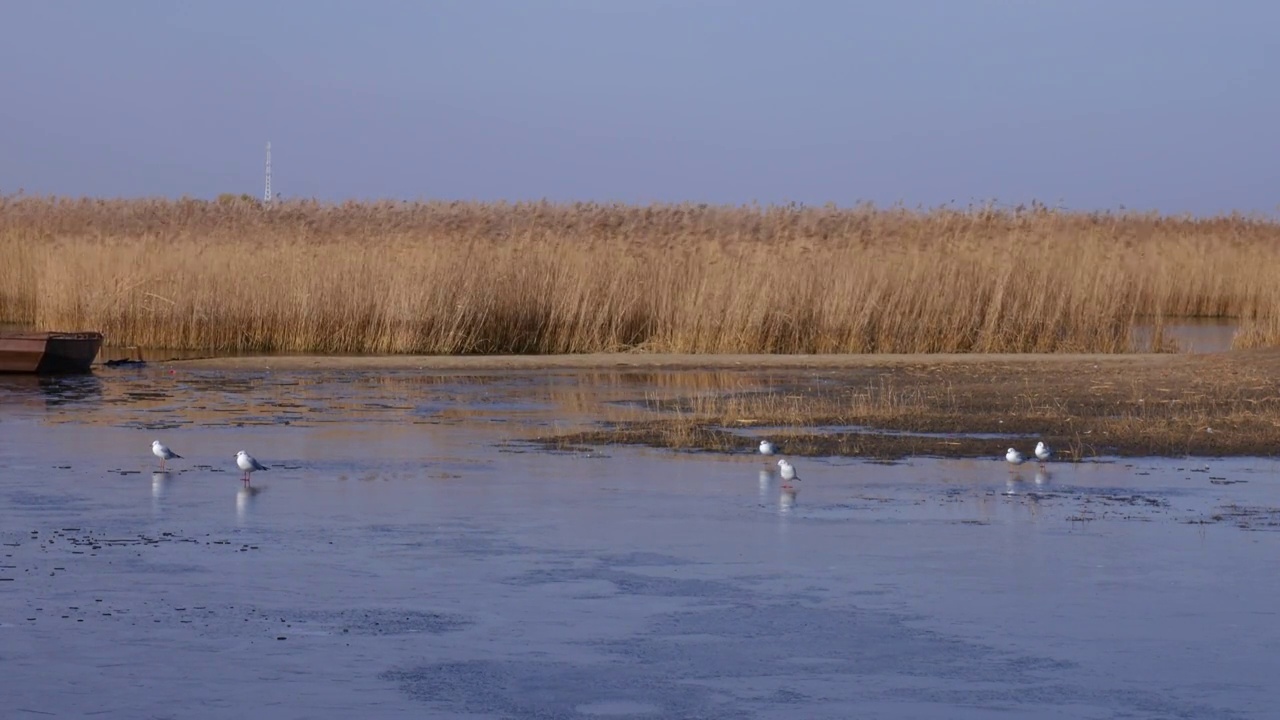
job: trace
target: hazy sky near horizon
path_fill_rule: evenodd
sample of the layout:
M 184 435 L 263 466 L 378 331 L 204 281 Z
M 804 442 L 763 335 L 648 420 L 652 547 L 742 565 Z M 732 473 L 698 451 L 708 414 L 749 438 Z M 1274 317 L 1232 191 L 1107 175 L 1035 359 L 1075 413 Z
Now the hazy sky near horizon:
M 311 0 L 307 2 L 12 0 L 0 8 L 0 192 L 108 196 L 214 196 L 223 192 L 262 194 L 264 143 L 273 142 L 273 188 L 285 197 L 647 201 L 959 204 L 990 199 L 1013 203 L 1036 199 L 1073 208 L 1143 208 L 1167 212 L 1276 211 L 1280 206 L 1280 41 L 1280 3 L 1258 0 L 793 0 Z

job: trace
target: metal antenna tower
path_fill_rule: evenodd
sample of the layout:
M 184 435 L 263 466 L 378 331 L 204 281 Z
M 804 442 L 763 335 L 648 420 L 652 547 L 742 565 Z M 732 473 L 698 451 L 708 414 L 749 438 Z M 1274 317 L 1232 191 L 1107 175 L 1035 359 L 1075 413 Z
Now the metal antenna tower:
M 271 144 L 268 140 L 266 144 L 265 178 L 264 203 L 269 204 L 272 202 L 271 178 Z

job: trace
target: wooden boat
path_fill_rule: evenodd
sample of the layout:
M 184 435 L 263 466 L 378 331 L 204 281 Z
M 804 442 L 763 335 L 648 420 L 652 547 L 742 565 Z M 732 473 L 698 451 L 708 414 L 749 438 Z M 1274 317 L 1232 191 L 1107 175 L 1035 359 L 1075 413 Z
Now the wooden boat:
M 89 372 L 103 342 L 103 334 L 96 332 L 23 332 L 19 333 L 0 333 L 0 372 L 13 373 L 62 374 Z

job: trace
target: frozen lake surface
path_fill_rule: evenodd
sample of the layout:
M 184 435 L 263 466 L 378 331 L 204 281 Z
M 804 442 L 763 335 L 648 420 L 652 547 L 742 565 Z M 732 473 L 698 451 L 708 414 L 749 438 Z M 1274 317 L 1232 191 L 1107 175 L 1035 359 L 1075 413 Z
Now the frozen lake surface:
M 1195 459 L 1009 467 L 1002 461 L 913 460 L 889 465 L 839 458 L 793 458 L 802 480 L 792 496 L 761 458 L 610 447 L 554 454 L 518 439 L 625 411 L 625 401 L 720 385 L 767 384 L 768 377 L 728 373 L 286 374 L 142 370 L 57 381 L 0 377 L 0 717 L 240 718 L 1270 718 L 1277 704 L 1280 497 L 1273 460 Z M 243 488 L 232 456 L 242 448 L 270 467 Z M 158 437 L 183 457 L 160 474 L 149 444 Z

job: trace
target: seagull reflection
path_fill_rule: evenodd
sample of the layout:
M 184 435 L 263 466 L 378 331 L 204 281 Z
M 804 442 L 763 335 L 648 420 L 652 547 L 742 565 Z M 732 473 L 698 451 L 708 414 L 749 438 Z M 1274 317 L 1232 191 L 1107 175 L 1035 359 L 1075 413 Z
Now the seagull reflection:
M 779 510 L 784 513 L 791 511 L 794 507 L 796 503 L 798 491 L 791 488 L 781 489 L 779 500 Z
M 162 499 L 167 492 L 170 478 L 168 472 L 160 471 L 152 472 L 151 478 L 152 484 L 152 497 L 157 500 Z
M 169 487 L 172 481 L 168 472 L 162 471 L 152 472 L 151 479 L 152 511 L 154 515 L 158 515 L 161 511 L 161 506 L 164 498 L 168 493 Z
M 1026 495 L 1027 500 L 1026 505 L 1028 509 L 1029 513 L 1032 518 L 1038 519 L 1040 514 L 1040 497 L 1038 493 L 1032 492 Z
M 762 502 L 766 501 L 772 477 L 772 470 L 764 469 L 759 471 L 759 497 Z
M 236 501 L 236 507 L 237 519 L 242 522 L 246 520 L 249 511 L 254 499 L 264 488 L 260 486 L 243 485 L 237 492 Z
M 1050 482 L 1052 478 L 1050 471 L 1046 468 L 1037 470 L 1034 481 L 1036 485 L 1044 485 Z

